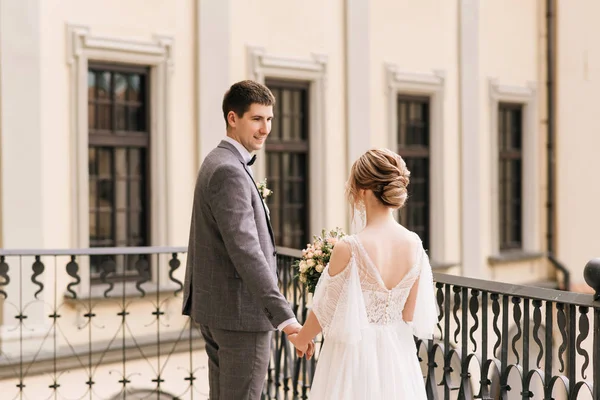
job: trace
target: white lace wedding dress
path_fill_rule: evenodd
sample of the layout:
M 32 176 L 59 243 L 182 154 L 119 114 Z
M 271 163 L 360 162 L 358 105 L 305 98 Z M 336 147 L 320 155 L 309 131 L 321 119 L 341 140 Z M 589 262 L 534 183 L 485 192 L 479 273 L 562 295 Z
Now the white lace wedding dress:
M 347 267 L 340 273 L 331 278 L 327 266 L 323 272 L 315 290 L 312 309 L 322 328 L 325 341 L 319 357 L 309 399 L 406 399 L 417 400 L 426 399 L 425 385 L 418 359 L 413 335 L 422 338 L 432 338 L 438 315 L 434 297 L 432 273 L 428 258 L 421 244 L 419 244 L 414 265 L 400 282 L 388 291 L 378 271 L 356 236 L 346 236 L 343 240 L 351 245 L 352 255 Z M 409 324 L 402 319 L 402 312 L 410 291 L 418 277 L 418 291 L 413 321 Z

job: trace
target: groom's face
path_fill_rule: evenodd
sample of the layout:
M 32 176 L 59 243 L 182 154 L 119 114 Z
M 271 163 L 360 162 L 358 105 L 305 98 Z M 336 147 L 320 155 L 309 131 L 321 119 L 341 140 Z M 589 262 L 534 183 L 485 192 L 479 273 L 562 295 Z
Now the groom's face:
M 234 114 L 230 120 L 230 124 L 234 130 L 235 139 L 239 142 L 250 152 L 260 150 L 263 146 L 271 130 L 271 124 L 273 117 L 273 106 L 269 106 L 254 103 L 250 107 L 241 117 Z

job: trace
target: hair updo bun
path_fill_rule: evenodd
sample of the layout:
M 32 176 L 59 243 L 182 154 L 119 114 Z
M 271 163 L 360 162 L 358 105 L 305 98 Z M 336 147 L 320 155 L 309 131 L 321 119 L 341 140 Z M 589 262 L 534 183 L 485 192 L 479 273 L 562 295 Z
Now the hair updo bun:
M 410 172 L 407 168 L 403 159 L 397 154 L 388 149 L 374 149 L 368 151 L 359 158 L 352 166 L 347 188 L 347 192 L 350 203 L 354 206 L 357 199 L 358 190 L 371 190 L 374 194 L 384 205 L 394 209 L 401 208 L 405 203 L 408 197 L 407 187 L 410 180 Z

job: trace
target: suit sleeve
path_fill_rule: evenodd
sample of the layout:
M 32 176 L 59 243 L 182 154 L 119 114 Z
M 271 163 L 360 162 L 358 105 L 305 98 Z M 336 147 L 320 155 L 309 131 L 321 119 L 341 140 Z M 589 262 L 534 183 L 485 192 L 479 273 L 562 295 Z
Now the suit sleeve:
M 270 270 L 266 259 L 260 246 L 254 212 L 251 202 L 253 188 L 248 183 L 248 176 L 244 170 L 232 165 L 223 165 L 215 171 L 210 181 L 209 191 L 210 195 L 209 203 L 223 239 L 225 246 L 237 272 L 255 299 L 261 306 L 274 328 L 287 320 L 295 317 L 288 302 L 279 290 L 276 277 Z

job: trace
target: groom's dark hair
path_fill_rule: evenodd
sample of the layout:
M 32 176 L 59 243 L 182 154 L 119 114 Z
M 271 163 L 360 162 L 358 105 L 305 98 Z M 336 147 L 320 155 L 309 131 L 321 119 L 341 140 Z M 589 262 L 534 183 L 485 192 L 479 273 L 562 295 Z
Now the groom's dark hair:
M 275 104 L 275 98 L 270 90 L 264 85 L 251 80 L 245 80 L 233 84 L 224 96 L 222 106 L 223 114 L 227 125 L 228 125 L 227 118 L 228 113 L 231 111 L 235 112 L 237 116 L 242 117 L 245 112 L 249 109 L 251 105 L 255 103 L 268 106 L 271 106 Z

